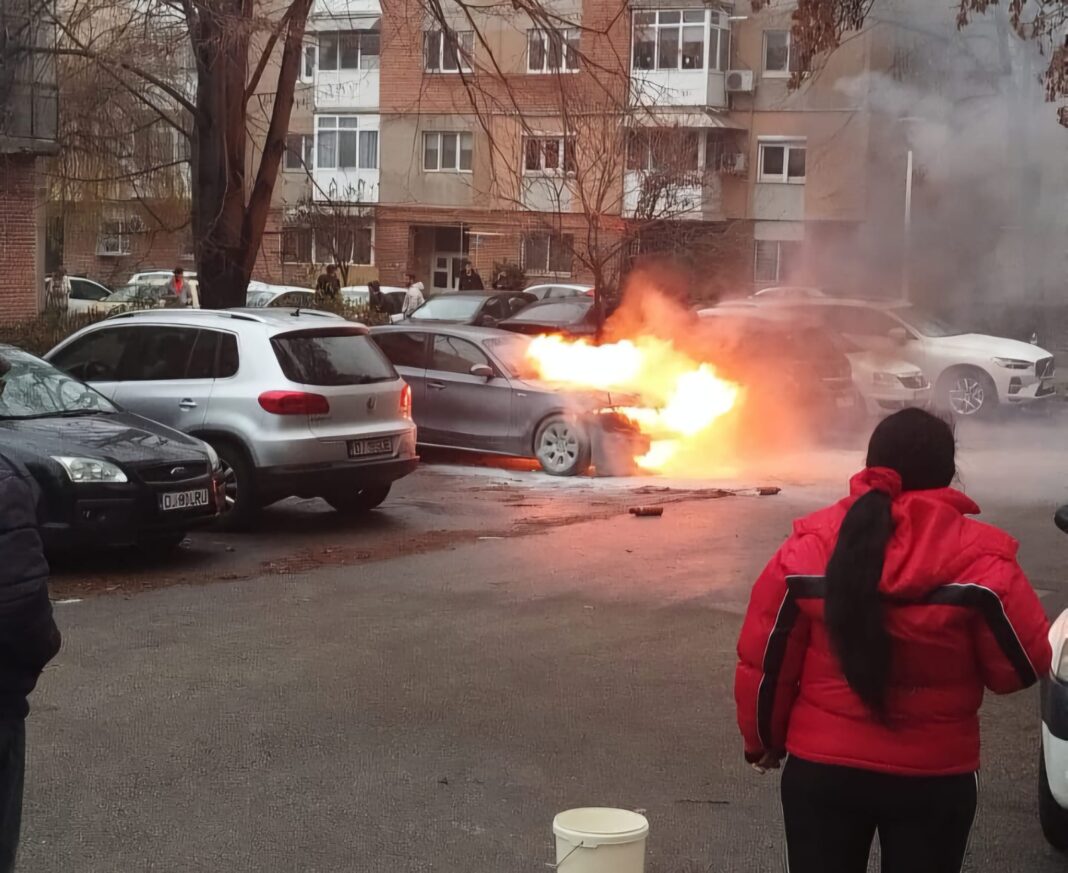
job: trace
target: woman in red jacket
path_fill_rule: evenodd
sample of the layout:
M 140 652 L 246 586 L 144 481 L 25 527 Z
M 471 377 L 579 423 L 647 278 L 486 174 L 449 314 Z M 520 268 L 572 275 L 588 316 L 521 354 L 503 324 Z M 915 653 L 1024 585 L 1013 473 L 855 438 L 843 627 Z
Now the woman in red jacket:
M 865 873 L 873 837 L 878 832 L 884 873 L 959 873 L 975 811 L 979 762 L 979 711 L 985 688 L 1001 694 L 1027 688 L 1051 667 L 1045 613 L 1016 560 L 1017 543 L 1004 532 L 965 517 L 980 512 L 973 500 L 948 486 L 955 477 L 954 436 L 949 424 L 921 410 L 907 409 L 880 422 L 870 440 L 866 469 L 852 479 L 850 497 L 795 523 L 793 533 L 755 583 L 739 643 L 735 694 L 746 759 L 763 772 L 787 756 L 781 787 L 790 873 Z

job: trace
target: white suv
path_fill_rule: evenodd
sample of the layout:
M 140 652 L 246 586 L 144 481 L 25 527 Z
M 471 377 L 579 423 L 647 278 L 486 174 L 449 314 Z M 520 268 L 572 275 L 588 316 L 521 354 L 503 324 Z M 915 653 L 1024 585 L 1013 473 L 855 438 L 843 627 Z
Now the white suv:
M 290 496 L 322 497 L 340 512 L 360 513 L 377 507 L 388 495 L 392 482 L 412 472 L 417 465 L 416 430 L 411 418 L 411 391 L 362 326 L 330 314 L 307 310 L 278 308 L 246 310 L 158 310 L 120 314 L 82 330 L 53 349 L 45 358 L 129 410 L 201 438 L 214 447 L 225 467 L 229 511 L 223 519 L 231 527 L 247 526 L 262 506 Z
M 765 305 L 789 309 L 818 317 L 829 327 L 865 348 L 877 351 L 893 351 L 894 356 L 918 366 L 933 386 L 935 403 L 962 416 L 974 416 L 989 413 L 1000 403 L 1022 404 L 1054 395 L 1054 356 L 1037 346 L 1011 339 L 961 331 L 909 304 L 902 302 L 840 299 L 828 297 L 769 302 Z

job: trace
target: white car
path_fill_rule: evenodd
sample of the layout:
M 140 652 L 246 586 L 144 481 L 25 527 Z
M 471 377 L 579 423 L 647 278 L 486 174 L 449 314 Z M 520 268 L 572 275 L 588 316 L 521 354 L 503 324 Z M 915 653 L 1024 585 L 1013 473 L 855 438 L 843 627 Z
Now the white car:
M 891 354 L 918 367 L 933 386 L 934 402 L 960 416 L 988 415 L 999 404 L 1020 405 L 1055 395 L 1053 355 L 1038 346 L 1007 338 L 964 332 L 906 302 L 838 299 L 834 298 L 810 298 L 773 301 L 763 304 L 819 317 L 824 324 L 866 349 Z
M 1041 680 L 1041 751 L 1039 765 L 1039 810 L 1042 829 L 1047 841 L 1055 848 L 1062 851 L 1068 850 L 1068 611 L 1064 611 L 1052 625 L 1049 636 L 1053 655 L 1051 674 Z M 1061 506 L 1054 519 L 1061 530 L 1068 533 L 1068 506 Z
M 524 289 L 525 293 L 533 294 L 540 301 L 544 300 L 586 296 L 594 296 L 594 286 L 585 284 L 553 283 L 534 285 Z
M 93 280 L 83 277 L 69 276 L 71 290 L 67 307 L 69 313 L 86 313 L 100 310 L 98 304 L 112 293 L 111 289 Z M 46 293 L 51 283 L 50 278 L 46 282 Z
M 296 286 L 274 285 L 251 280 L 246 293 L 246 307 L 253 308 L 280 307 L 307 308 L 312 306 L 316 295 L 313 290 Z
M 173 274 L 173 270 L 156 269 L 138 272 L 131 276 L 127 284 L 167 284 Z M 183 271 L 183 274 L 186 279 L 195 281 L 198 274 L 194 271 Z
M 798 299 L 821 298 L 826 296 L 821 289 L 810 286 L 774 286 L 760 289 L 751 296 L 763 300 L 778 299 Z

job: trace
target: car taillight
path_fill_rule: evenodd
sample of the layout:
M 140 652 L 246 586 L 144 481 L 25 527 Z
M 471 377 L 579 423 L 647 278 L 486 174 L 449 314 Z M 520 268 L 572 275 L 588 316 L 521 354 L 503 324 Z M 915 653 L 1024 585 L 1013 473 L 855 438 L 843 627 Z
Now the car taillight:
M 263 392 L 258 399 L 260 406 L 269 413 L 279 415 L 324 415 L 329 413 L 330 409 L 329 403 L 326 397 L 317 394 L 297 391 L 278 391 Z
M 403 418 L 411 419 L 412 415 L 412 391 L 410 386 L 406 382 L 402 388 L 400 400 L 400 413 Z

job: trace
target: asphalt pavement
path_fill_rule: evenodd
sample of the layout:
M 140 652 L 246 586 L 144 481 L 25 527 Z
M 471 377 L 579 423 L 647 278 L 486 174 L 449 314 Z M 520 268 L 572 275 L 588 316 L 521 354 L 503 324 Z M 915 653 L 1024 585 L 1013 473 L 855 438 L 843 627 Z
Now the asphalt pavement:
M 65 648 L 41 679 L 29 721 L 29 763 L 21 871 L 98 871 L 458 871 L 484 873 L 545 870 L 553 858 L 551 817 L 572 805 L 607 805 L 643 810 L 650 822 L 648 873 L 780 870 L 781 847 L 776 775 L 760 777 L 743 764 L 733 713 L 734 644 L 752 580 L 799 515 L 842 493 L 857 451 L 800 452 L 717 482 L 551 480 L 517 465 L 466 467 L 441 462 L 408 478 L 373 521 L 344 523 L 317 502 L 292 502 L 269 512 L 259 533 L 244 537 L 196 533 L 173 561 L 132 565 L 112 556 L 58 570 L 54 588 Z M 1063 574 L 1068 542 L 1051 526 L 1052 507 L 1068 498 L 1068 477 L 1053 432 L 1044 427 L 962 431 L 962 481 L 994 520 L 1022 539 L 1021 558 L 1051 613 L 1068 604 Z M 1036 806 L 1037 698 L 1034 691 L 986 703 L 981 808 L 966 870 L 1058 872 L 1067 864 L 1041 840 Z M 662 518 L 636 519 L 625 512 L 631 504 L 664 503 Z M 751 486 L 781 486 L 776 496 L 756 496 Z

